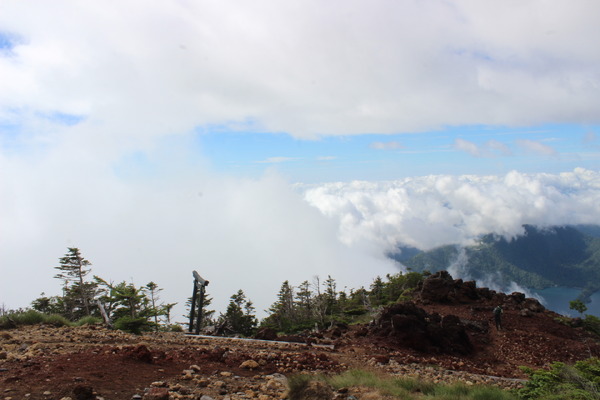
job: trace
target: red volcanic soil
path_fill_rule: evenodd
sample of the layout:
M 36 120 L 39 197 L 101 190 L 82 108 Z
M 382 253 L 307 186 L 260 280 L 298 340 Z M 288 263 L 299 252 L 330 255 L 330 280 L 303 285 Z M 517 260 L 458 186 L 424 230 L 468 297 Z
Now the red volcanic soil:
M 197 398 L 204 393 L 216 399 L 241 394 L 269 399 L 285 397 L 285 374 L 308 371 L 336 372 L 351 368 L 368 368 L 384 373 L 450 382 L 458 380 L 513 387 L 526 378 L 519 366 L 542 368 L 555 361 L 570 363 L 600 354 L 600 339 L 581 329 L 568 326 L 558 321 L 560 316 L 544 309 L 534 300 L 525 299 L 522 295 L 506 295 L 480 289 L 474 291 L 473 284 L 438 276 L 436 296 L 429 296 L 425 285 L 416 294 L 413 304 L 384 310 L 370 325 L 334 326 L 327 331 L 306 336 L 311 344 L 234 340 L 219 338 L 205 339 L 178 333 L 160 333 L 137 336 L 96 326 L 59 328 L 41 325 L 0 331 L 0 390 L 5 399 L 63 399 L 84 400 L 96 398 L 128 400 L 134 395 L 170 394 L 172 398 Z M 503 329 L 498 332 L 493 323 L 492 310 L 497 304 L 504 304 Z M 461 345 L 454 345 L 453 340 L 467 340 Z

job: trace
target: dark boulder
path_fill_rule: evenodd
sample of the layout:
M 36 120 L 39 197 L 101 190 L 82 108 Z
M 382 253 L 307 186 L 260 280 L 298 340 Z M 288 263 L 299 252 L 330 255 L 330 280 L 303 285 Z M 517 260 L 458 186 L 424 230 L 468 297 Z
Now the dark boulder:
M 445 303 L 450 304 L 471 303 L 481 299 L 480 289 L 477 288 L 475 281 L 467 281 L 465 282 L 461 279 L 453 279 L 451 275 L 446 271 L 440 271 L 426 278 L 421 285 L 419 295 L 420 300 L 426 303 Z
M 278 336 L 276 331 L 274 329 L 270 328 L 262 328 L 257 331 L 258 332 L 254 335 L 255 339 L 266 340 L 271 340 L 269 341 L 277 340 Z
M 429 314 L 423 309 L 418 307 L 412 302 L 405 302 L 392 305 L 383 310 L 375 326 L 371 328 L 373 334 L 395 338 L 396 343 L 422 352 L 433 353 L 453 353 L 468 354 L 472 352 L 473 348 L 465 327 L 458 317 L 451 315 L 441 316 L 437 314 Z

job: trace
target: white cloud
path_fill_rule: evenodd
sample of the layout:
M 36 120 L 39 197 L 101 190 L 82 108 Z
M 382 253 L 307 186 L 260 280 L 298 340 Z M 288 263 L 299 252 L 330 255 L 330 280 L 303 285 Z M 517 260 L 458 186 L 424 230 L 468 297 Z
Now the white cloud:
M 8 56 L 0 56 L 0 118 L 9 118 L 9 110 L 18 110 L 18 120 L 36 119 L 37 112 L 82 115 L 104 136 L 137 138 L 191 130 L 194 126 L 217 125 L 243 126 L 305 137 L 332 134 L 413 132 L 454 125 L 477 124 L 529 125 L 540 123 L 598 121 L 600 50 L 595 41 L 600 31 L 596 18 L 600 5 L 594 2 L 475 2 L 333 2 L 326 5 L 313 1 L 291 4 L 266 0 L 255 2 L 175 2 L 147 4 L 128 0 L 115 4 L 35 1 L 3 3 L 0 19 L 0 32 L 20 38 Z
M 401 143 L 393 141 L 389 141 L 387 142 L 374 142 L 370 144 L 370 147 L 377 150 L 392 150 L 401 149 L 405 147 L 401 144 Z
M 489 150 L 491 152 L 494 154 L 498 154 L 504 156 L 511 156 L 512 152 L 508 146 L 503 143 L 500 142 L 495 140 L 488 140 L 490 141 L 486 142 L 486 146 Z
M 477 145 L 476 143 L 460 138 L 456 138 L 454 144 L 454 148 L 460 151 L 463 151 L 475 157 L 496 157 L 499 155 L 504 156 L 508 156 L 512 155 L 510 148 L 505 144 L 493 139 L 488 141 L 481 145 Z
M 546 2 L 399 2 L 285 2 L 261 0 L 254 2 L 140 2 L 125 0 L 118 3 L 33 0 L 1 3 L 0 35 L 16 39 L 0 55 L 0 238 L 0 301 L 11 307 L 24 306 L 41 292 L 58 293 L 53 267 L 69 246 L 78 246 L 94 265 L 94 273 L 112 280 L 154 281 L 165 288 L 165 300 L 184 302 L 190 291 L 191 270 L 196 269 L 212 283 L 208 290 L 220 310 L 230 294 L 242 287 L 261 310 L 269 305 L 284 279 L 297 282 L 328 273 L 351 286 L 366 285 L 373 276 L 394 271 L 382 252 L 401 242 L 423 247 L 465 240 L 490 231 L 508 235 L 518 233 L 521 222 L 551 224 L 598 221 L 598 175 L 584 169 L 561 175 L 525 175 L 514 172 L 502 177 L 431 176 L 395 182 L 332 184 L 306 188 L 303 195 L 320 213 L 300 199 L 279 177 L 269 175 L 254 181 L 212 175 L 203 160 L 195 161 L 188 133 L 196 129 L 269 131 L 309 138 L 332 134 L 416 132 L 437 127 L 470 124 L 522 125 L 557 122 L 598 122 L 600 49 L 596 42 L 600 28 L 595 19 L 600 3 Z M 290 158 L 274 157 L 267 162 L 283 162 Z
M 277 157 L 270 157 L 265 160 L 259 161 L 256 162 L 259 163 L 264 163 L 273 164 L 287 162 L 292 161 L 299 160 L 302 158 L 287 157 L 279 156 Z
M 595 132 L 591 131 L 590 131 L 585 134 L 583 139 L 583 143 L 588 144 L 595 143 L 597 139 Z
M 336 225 L 311 207 L 277 175 L 267 175 L 257 180 L 240 180 L 224 176 L 208 175 L 202 163 L 189 163 L 183 142 L 174 150 L 164 146 L 148 153 L 148 159 L 158 161 L 156 169 L 144 168 L 144 175 L 133 180 L 125 173 L 123 178 L 115 178 L 114 171 L 91 153 L 72 151 L 72 146 L 66 143 L 29 159 L 0 155 L 0 263 L 2 270 L 0 285 L 0 303 L 12 308 L 25 306 L 42 292 L 51 295 L 60 293 L 59 281 L 53 278 L 58 259 L 66 252 L 67 247 L 78 247 L 93 264 L 93 273 L 112 281 L 133 281 L 140 286 L 152 280 L 165 288 L 163 295 L 166 301 L 180 303 L 174 315 L 180 320 L 186 298 L 191 295 L 192 270 L 196 270 L 211 283 L 208 289 L 217 310 L 224 311 L 230 295 L 242 288 L 255 304 L 260 314 L 273 302 L 280 285 L 285 279 L 296 285 L 317 275 L 325 277 L 330 273 L 342 286 L 357 287 L 370 282 L 373 276 L 396 272 L 396 267 L 382 255 L 364 253 L 361 249 L 351 249 L 338 241 Z
M 357 243 L 382 252 L 392 251 L 399 243 L 425 249 L 451 243 L 466 244 L 480 235 L 492 232 L 509 237 L 522 233 L 522 224 L 532 224 L 541 226 L 594 223 L 600 220 L 600 173 L 576 168 L 573 172 L 556 175 L 546 174 L 524 174 L 513 171 L 503 176 L 430 176 L 385 182 L 366 182 L 338 183 L 301 187 L 306 200 L 339 225 L 339 236 L 344 243 L 350 246 Z
M 554 148 L 538 141 L 524 139 L 522 140 L 516 140 L 517 145 L 529 152 L 545 156 L 557 156 L 558 154 Z
M 460 138 L 456 138 L 455 140 L 454 147 L 458 150 L 466 152 L 471 155 L 475 157 L 480 157 L 481 155 L 481 151 L 478 146 L 474 143 Z

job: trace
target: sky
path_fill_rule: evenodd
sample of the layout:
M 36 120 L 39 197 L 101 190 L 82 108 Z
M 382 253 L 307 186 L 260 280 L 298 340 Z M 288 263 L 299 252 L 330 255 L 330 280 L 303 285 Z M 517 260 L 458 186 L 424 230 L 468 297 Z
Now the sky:
M 446 243 L 471 243 L 479 235 L 492 232 L 511 237 L 520 233 L 524 223 L 544 226 L 600 222 L 600 24 L 600 3 L 594 0 L 434 1 L 186 1 L 154 2 L 129 0 L 97 2 L 0 0 L 0 304 L 9 309 L 26 306 L 41 293 L 60 294 L 54 268 L 69 247 L 78 247 L 92 264 L 93 273 L 113 282 L 159 283 L 164 301 L 179 303 L 176 317 L 184 313 L 182 305 L 191 294 L 193 269 L 211 282 L 208 291 L 218 312 L 223 312 L 230 296 L 242 288 L 263 316 L 285 279 L 293 285 L 332 275 L 340 290 L 369 285 L 375 277 L 402 270 L 385 255 L 403 244 L 426 250 Z

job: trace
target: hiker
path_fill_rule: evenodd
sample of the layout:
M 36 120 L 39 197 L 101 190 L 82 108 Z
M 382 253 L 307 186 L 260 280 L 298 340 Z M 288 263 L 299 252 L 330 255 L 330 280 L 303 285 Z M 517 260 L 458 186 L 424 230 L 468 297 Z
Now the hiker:
M 496 328 L 498 331 L 502 329 L 502 320 L 501 322 L 503 310 L 501 306 L 499 305 L 493 309 L 493 313 L 496 326 Z

